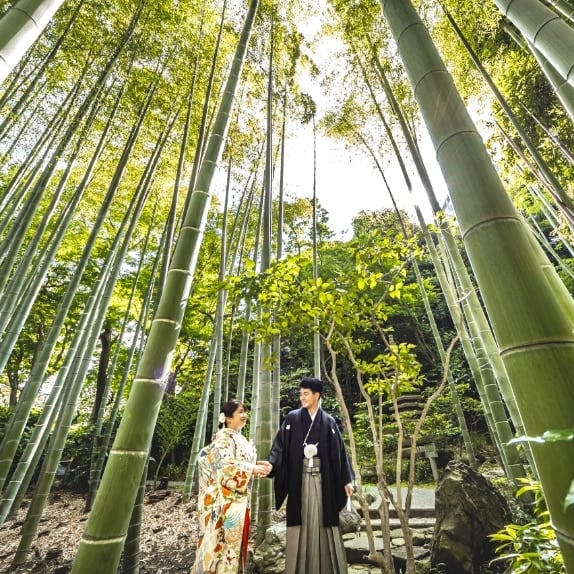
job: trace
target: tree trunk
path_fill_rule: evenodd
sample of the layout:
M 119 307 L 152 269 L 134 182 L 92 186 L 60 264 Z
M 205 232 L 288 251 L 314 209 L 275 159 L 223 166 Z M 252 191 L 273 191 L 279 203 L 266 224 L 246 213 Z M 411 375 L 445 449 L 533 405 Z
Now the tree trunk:
M 101 348 L 96 381 L 96 393 L 92 409 L 91 420 L 95 424 L 104 396 L 104 392 L 107 387 L 108 373 L 108 368 L 111 351 L 111 330 L 109 326 L 105 326 L 99 337 Z

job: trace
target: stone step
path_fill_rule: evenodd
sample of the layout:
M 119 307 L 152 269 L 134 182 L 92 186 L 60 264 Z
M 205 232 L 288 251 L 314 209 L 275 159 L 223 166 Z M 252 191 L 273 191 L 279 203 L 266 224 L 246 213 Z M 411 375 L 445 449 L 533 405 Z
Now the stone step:
M 430 518 L 435 516 L 435 511 L 434 507 L 417 507 L 415 508 L 411 508 L 409 514 L 409 519 L 416 518 Z M 369 516 L 373 519 L 379 519 L 379 513 L 377 508 L 369 507 Z M 396 509 L 390 507 L 389 512 L 389 517 L 392 519 L 398 519 Z M 357 508 L 358 513 L 362 516 L 362 510 L 359 508 Z
M 411 496 L 409 516 L 409 522 L 425 520 L 432 521 L 434 525 L 435 509 L 435 489 L 415 487 L 411 492 Z M 364 488 L 364 493 L 369 503 L 369 515 L 373 521 L 379 519 L 379 514 L 378 510 L 381 501 L 379 492 L 376 487 L 369 486 Z M 397 520 L 397 514 L 395 509 L 390 503 L 389 512 L 390 520 Z M 356 499 L 352 505 L 362 517 L 362 510 Z M 402 504 L 406 500 L 407 490 L 403 487 L 401 492 L 402 498 Z M 390 487 L 396 501 L 397 498 L 396 487 Z
M 412 517 L 412 515 L 409 519 L 409 526 L 414 529 L 433 528 L 436 521 L 434 516 L 424 517 Z M 389 524 L 391 529 L 397 529 L 401 527 L 399 520 L 395 518 L 390 518 Z M 371 524 L 374 530 L 381 531 L 381 523 L 380 519 L 371 519 Z M 361 525 L 361 530 L 364 530 L 364 521 Z
M 344 545 L 348 563 L 352 565 L 367 564 L 372 564 L 367 557 L 369 550 L 369 546 L 367 537 L 365 533 L 361 533 L 354 535 L 344 535 Z M 398 531 L 392 539 L 393 548 L 392 549 L 393 560 L 398 571 L 404 571 L 406 563 L 406 555 L 404 547 L 404 539 L 400 538 Z M 429 558 L 430 552 L 430 533 L 426 534 L 422 533 L 414 539 L 415 544 L 413 550 L 416 561 L 423 561 Z M 375 536 L 373 541 L 376 551 L 383 552 L 383 539 L 379 536 Z

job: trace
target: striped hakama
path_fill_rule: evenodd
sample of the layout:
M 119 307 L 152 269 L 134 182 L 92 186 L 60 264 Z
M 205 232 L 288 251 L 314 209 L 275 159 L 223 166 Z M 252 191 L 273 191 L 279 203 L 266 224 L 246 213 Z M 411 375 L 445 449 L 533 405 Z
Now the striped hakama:
M 298 526 L 291 526 L 287 528 L 285 574 L 347 574 L 347 568 L 346 555 L 339 526 L 329 527 L 323 527 L 323 507 L 320 466 L 320 461 L 319 457 L 312 457 L 312 466 L 309 466 L 309 459 L 303 458 L 303 469 L 301 514 L 302 524 Z

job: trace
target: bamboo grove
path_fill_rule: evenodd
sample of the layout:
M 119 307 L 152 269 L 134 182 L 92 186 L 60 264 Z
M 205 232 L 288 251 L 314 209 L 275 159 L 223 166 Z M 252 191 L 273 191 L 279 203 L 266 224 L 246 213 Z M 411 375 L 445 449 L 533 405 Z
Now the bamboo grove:
M 467 373 L 506 476 L 515 483 L 529 473 L 540 480 L 567 572 L 574 572 L 574 445 L 573 328 L 574 35 L 571 0 L 423 0 L 294 1 L 184 0 L 67 0 L 0 1 L 0 405 L 6 412 L 0 447 L 0 524 L 15 514 L 28 492 L 31 498 L 13 565 L 26 564 L 73 427 L 83 423 L 91 434 L 86 509 L 89 514 L 73 565 L 74 573 L 130 571 L 138 571 L 138 526 L 150 464 L 156 464 L 155 476 L 182 439 L 186 446 L 185 498 L 194 494 L 196 456 L 214 429 L 221 402 L 235 396 L 248 402 L 251 410 L 250 435 L 263 454 L 278 427 L 285 390 L 303 371 L 329 380 L 342 412 L 360 485 L 355 397 L 371 415 L 371 455 L 381 473 L 383 442 L 376 423 L 376 404 L 386 398 L 391 404 L 412 387 L 428 385 L 433 401 L 444 387 L 471 466 L 477 466 L 463 400 L 457 393 L 457 369 Z M 319 200 L 321 181 L 317 144 L 319 134 L 344 143 L 349 157 L 366 157 L 381 181 L 370 193 L 380 197 L 381 211 L 356 216 L 351 240 L 337 240 Z M 313 169 L 302 198 L 289 193 L 298 158 L 288 141 L 303 132 L 313 140 Z M 270 480 L 255 484 L 254 506 L 259 538 L 270 523 L 273 504 Z M 415 307 L 427 339 L 403 340 L 398 318 Z M 383 572 L 394 572 L 388 537 L 383 557 L 370 550 Z M 383 494 L 401 510 L 404 502 L 384 486 Z M 152 443 L 160 446 L 160 461 L 149 460 Z M 318 102 L 308 92 L 309 82 L 323 91 Z M 353 189 L 347 189 L 345 210 L 353 203 Z M 412 555 L 406 571 L 416 571 Z

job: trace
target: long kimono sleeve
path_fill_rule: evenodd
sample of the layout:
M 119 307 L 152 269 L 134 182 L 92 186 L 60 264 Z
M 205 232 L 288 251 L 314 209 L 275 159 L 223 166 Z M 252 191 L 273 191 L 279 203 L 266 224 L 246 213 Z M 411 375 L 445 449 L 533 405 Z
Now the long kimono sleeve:
M 243 460 L 237 456 L 237 446 L 234 440 L 230 436 L 226 435 L 216 441 L 213 445 L 212 449 L 214 464 L 216 469 L 217 477 L 223 496 L 234 499 L 244 495 L 247 491 L 252 477 L 255 464 L 247 460 Z
M 279 430 L 274 440 L 267 460 L 273 467 L 268 476 L 274 479 L 274 487 L 276 508 L 279 509 L 287 496 L 289 484 L 288 483 L 288 475 L 285 463 L 286 459 L 288 446 L 287 425 L 285 421 Z
M 341 464 L 340 475 L 342 480 L 343 486 L 353 482 L 354 478 L 354 474 L 352 470 L 350 462 L 347 455 L 346 449 L 342 435 L 339 433 L 338 437 L 339 441 L 339 444 Z
M 335 490 L 335 499 L 337 512 L 341 511 L 345 506 L 347 499 L 346 493 L 344 489 L 345 485 L 353 482 L 354 477 L 350 463 L 347 455 L 343 437 L 335 423 L 332 428 L 334 445 L 332 447 L 336 455 L 333 460 L 335 466 L 338 486 Z

